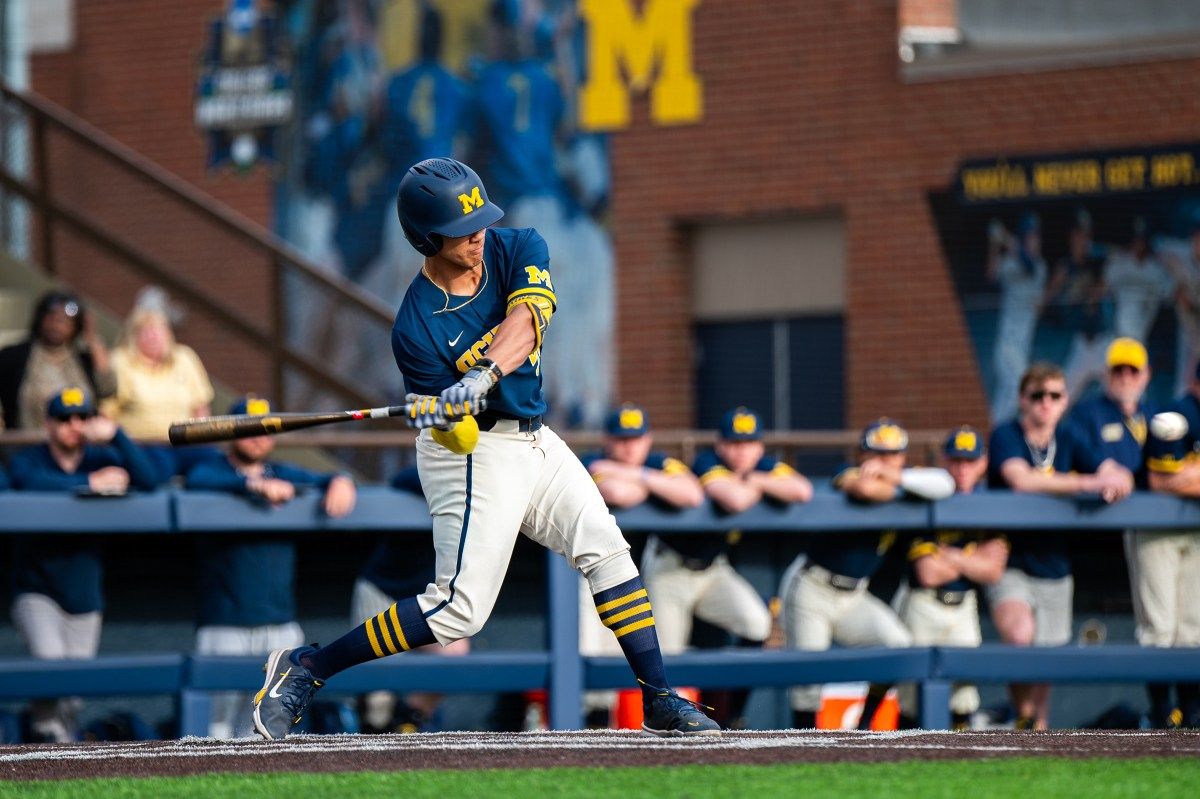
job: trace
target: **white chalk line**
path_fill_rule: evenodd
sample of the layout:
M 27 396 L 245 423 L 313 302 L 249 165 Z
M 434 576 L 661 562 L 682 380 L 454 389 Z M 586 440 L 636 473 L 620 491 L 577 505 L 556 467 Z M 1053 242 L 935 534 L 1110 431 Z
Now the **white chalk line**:
M 297 736 L 278 742 L 246 740 L 234 741 L 194 737 L 167 742 L 128 742 L 98 746 L 0 750 L 0 763 L 10 763 L 227 757 L 264 757 L 292 754 L 379 753 L 478 751 L 552 751 L 590 749 L 617 751 L 665 750 L 748 751 L 771 749 L 829 748 L 987 753 L 1073 754 L 1098 755 L 1126 753 L 1122 747 L 1071 746 L 1057 740 L 1052 746 L 1038 745 L 1032 740 L 1026 745 L 972 742 L 971 738 L 995 737 L 994 733 L 916 731 L 875 733 L 848 731 L 817 731 L 785 733 L 766 731 L 741 732 L 727 736 L 684 739 L 665 739 L 646 736 L 637 731 L 578 731 L 495 734 L 463 732 L 385 736 Z M 1119 737 L 1159 738 L 1154 732 L 1109 734 L 1098 731 L 1066 731 L 1053 734 L 1053 739 L 1078 740 Z M 1165 751 L 1200 755 L 1200 735 L 1195 746 L 1167 746 Z M 917 737 L 947 738 L 945 742 L 904 741 Z

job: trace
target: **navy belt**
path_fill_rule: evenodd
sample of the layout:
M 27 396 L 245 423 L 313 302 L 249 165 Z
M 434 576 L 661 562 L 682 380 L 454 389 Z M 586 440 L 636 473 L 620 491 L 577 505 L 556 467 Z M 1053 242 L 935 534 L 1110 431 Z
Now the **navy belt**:
M 511 418 L 485 412 L 475 417 L 480 430 L 485 432 L 493 430 L 500 421 L 515 423 L 518 432 L 535 432 L 543 426 L 542 416 L 527 418 Z

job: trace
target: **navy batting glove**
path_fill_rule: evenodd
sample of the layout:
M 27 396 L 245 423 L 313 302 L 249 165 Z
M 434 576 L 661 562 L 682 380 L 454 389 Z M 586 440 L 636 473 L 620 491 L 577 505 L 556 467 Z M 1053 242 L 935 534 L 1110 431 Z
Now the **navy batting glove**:
M 411 393 L 406 395 L 405 400 L 407 408 L 406 421 L 410 427 L 419 430 L 434 427 L 446 427 L 449 423 L 444 410 L 444 404 L 438 396 Z
M 485 410 L 487 406 L 486 396 L 494 387 L 502 374 L 492 361 L 483 359 L 465 373 L 460 381 L 445 389 L 440 396 L 447 417 L 452 420 L 460 419 L 464 416 L 477 414 Z

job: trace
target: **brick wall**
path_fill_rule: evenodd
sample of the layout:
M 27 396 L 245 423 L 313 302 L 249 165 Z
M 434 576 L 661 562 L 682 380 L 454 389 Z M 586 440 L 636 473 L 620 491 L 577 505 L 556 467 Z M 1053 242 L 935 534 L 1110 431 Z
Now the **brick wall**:
M 271 213 L 270 183 L 263 168 L 246 177 L 205 172 L 205 141 L 192 122 L 195 80 L 207 21 L 226 4 L 221 0 L 89 0 L 75 3 L 75 45 L 69 52 L 34 56 L 31 73 L 32 88 L 163 167 L 266 226 Z M 64 137 L 51 138 L 50 177 L 60 198 L 86 209 L 112 231 L 232 303 L 245 315 L 258 320 L 268 318 L 268 264 L 251 250 L 223 234 L 218 227 Z M 61 230 L 54 238 L 62 277 L 119 314 L 127 311 L 137 289 L 147 281 L 75 236 Z M 194 309 L 180 333 L 182 339 L 194 345 L 216 376 L 237 387 L 265 391 L 269 372 L 262 353 Z
M 773 0 L 702 0 L 695 13 L 695 63 L 705 83 L 705 120 L 699 125 L 662 127 L 649 124 L 645 97 L 636 100 L 633 127 L 613 136 L 614 171 L 613 230 L 618 258 L 619 394 L 646 402 L 660 426 L 690 425 L 695 410 L 678 388 L 692 386 L 691 304 L 687 225 L 700 219 L 736 219 L 837 210 L 845 216 L 847 240 L 847 418 L 856 425 L 885 412 L 915 427 L 986 421 L 977 365 L 927 202 L 927 192 L 947 186 L 960 160 L 968 156 L 1110 147 L 1193 139 L 1200 125 L 1197 61 L 1172 61 L 914 84 L 903 83 L 896 51 L 897 5 L 874 0 L 780 3 Z M 205 174 L 203 141 L 192 125 L 192 89 L 205 19 L 221 7 L 221 0 L 91 0 L 77 4 L 77 46 L 71 53 L 34 59 L 33 86 L 130 146 L 264 224 L 270 219 L 269 185 L 262 171 L 249 178 Z M 139 224 L 146 247 L 178 257 L 184 270 L 252 312 L 264 312 L 266 272 L 246 260 L 146 192 L 119 192 L 85 165 L 67 168 L 75 198 L 106 210 L 119 222 Z M 214 325 L 198 324 L 187 333 L 221 376 L 249 389 L 263 368 L 242 344 Z M 82 261 L 67 267 L 68 276 L 119 311 L 136 281 Z M 753 279 L 754 264 L 730 264 L 730 279 Z
M 614 136 L 614 231 L 618 265 L 618 383 L 621 396 L 643 398 L 661 426 L 691 425 L 695 409 L 678 387 L 692 385 L 689 257 L 685 229 L 689 219 L 734 219 L 841 209 L 847 225 L 847 419 L 855 426 L 886 412 L 914 427 L 986 422 L 986 408 L 976 361 L 927 200 L 927 192 L 948 186 L 961 159 L 969 156 L 1098 148 L 1193 139 L 1200 125 L 1197 61 L 1172 61 L 914 84 L 903 83 L 896 51 L 897 6 L 883 2 L 778 3 L 767 0 L 706 0 L 695 10 L 695 67 L 705 82 L 704 124 L 666 128 L 649 124 L 645 97 L 636 100 L 633 128 Z M 753 279 L 754 264 L 730 264 L 730 280 Z

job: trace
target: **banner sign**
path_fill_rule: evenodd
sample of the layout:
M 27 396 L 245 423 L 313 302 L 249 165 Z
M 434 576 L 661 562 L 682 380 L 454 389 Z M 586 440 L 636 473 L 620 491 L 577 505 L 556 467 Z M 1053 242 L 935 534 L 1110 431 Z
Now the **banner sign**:
M 957 195 L 966 204 L 1082 198 L 1182 189 L 1200 185 L 1200 144 L 1193 144 L 1114 150 L 1079 154 L 971 160 L 963 164 L 956 179 Z
M 275 17 L 259 14 L 254 0 L 230 0 L 226 15 L 211 22 L 197 87 L 194 123 L 208 135 L 208 168 L 215 169 L 230 161 L 240 170 L 248 170 L 261 158 L 274 159 L 274 130 L 292 119 L 294 102 L 290 65 L 282 53 Z

